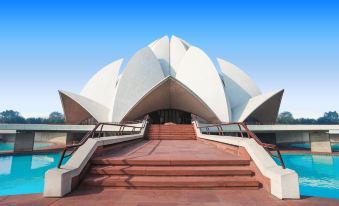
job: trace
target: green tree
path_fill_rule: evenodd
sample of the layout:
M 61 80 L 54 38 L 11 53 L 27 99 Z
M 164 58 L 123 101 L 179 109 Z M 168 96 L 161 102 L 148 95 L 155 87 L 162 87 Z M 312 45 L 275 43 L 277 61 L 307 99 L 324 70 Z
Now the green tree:
M 337 112 L 335 111 L 328 111 L 330 112 L 325 112 L 323 116 L 324 117 L 320 117 L 317 122 L 320 124 L 338 124 L 339 122 L 339 116 Z
M 294 124 L 295 122 L 295 120 L 291 112 L 286 111 L 281 113 L 278 116 L 277 122 L 279 123 L 286 124 Z
M 317 124 L 317 120 L 316 119 L 308 118 L 297 118 L 299 119 L 295 119 L 295 124 Z
M 28 124 L 45 124 L 47 123 L 47 119 L 45 118 L 38 117 L 40 118 L 38 118 L 32 117 L 28 118 L 26 120 L 27 125 Z
M 58 112 L 53 112 L 49 115 L 48 122 L 49 123 L 64 123 L 64 115 Z
M 11 110 L 6 110 L 0 113 L 0 123 L 24 123 L 26 122 L 24 117 L 21 116 L 19 112 Z

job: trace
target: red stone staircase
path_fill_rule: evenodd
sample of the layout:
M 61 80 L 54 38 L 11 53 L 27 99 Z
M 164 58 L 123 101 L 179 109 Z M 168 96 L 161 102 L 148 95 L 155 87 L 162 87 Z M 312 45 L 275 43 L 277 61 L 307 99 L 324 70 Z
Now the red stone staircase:
M 198 140 L 187 140 L 183 141 L 179 140 L 152 140 L 141 142 L 133 148 L 125 148 L 114 154 L 96 157 L 91 160 L 91 166 L 86 176 L 83 181 L 83 185 L 87 186 L 144 189 L 142 188 L 152 189 L 258 189 L 261 185 L 254 175 L 254 173 L 250 166 L 250 160 L 242 157 L 233 155 L 220 150 L 210 145 L 203 143 Z
M 153 124 L 148 126 L 147 130 L 146 137 L 152 140 L 189 140 L 196 139 L 195 131 L 194 130 L 193 125 L 189 124 L 166 125 L 161 124 Z

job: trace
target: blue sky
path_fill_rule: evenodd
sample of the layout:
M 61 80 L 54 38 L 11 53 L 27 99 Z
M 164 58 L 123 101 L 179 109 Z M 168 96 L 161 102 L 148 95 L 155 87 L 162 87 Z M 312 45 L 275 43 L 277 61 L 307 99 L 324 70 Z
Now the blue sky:
M 339 2 L 326 0 L 316 1 L 279 0 L 273 1 L 218 1 L 214 0 L 202 1 L 132 1 L 128 0 L 122 1 L 66 1 L 60 0 L 36 1 L 0 0 L 0 110 L 11 109 L 19 111 L 25 116 L 46 116 L 53 111 L 62 111 L 57 89 L 62 89 L 78 93 L 92 75 L 106 64 L 120 58 L 127 60 L 139 49 L 163 35 L 176 35 L 201 48 L 213 59 L 221 57 L 237 65 L 250 75 L 264 92 L 284 88 L 285 92 L 280 111 L 290 110 L 296 117 L 317 117 L 330 110 L 339 110 Z

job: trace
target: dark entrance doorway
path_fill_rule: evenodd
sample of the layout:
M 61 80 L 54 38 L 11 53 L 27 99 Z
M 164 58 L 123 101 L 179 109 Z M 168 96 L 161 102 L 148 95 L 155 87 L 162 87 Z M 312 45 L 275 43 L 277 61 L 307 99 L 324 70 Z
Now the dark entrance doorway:
M 150 120 L 152 124 L 163 124 L 167 123 L 184 124 L 191 124 L 191 113 L 190 113 L 183 111 L 172 109 L 167 109 L 165 110 L 161 110 L 155 111 L 149 114 L 150 116 Z

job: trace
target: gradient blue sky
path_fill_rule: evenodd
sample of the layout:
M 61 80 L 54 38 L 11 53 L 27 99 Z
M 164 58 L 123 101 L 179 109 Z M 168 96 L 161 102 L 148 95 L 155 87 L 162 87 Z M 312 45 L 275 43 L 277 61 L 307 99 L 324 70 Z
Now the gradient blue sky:
M 330 110 L 339 110 L 339 2 L 326 0 L 316 1 L 279 0 L 273 1 L 218 1 L 214 0 L 202 1 L 129 1 L 66 1 L 60 0 L 36 1 L 0 0 L 0 110 L 11 109 L 19 111 L 26 117 L 33 116 L 46 116 L 53 111 L 62 111 L 57 89 L 62 89 L 78 93 L 92 75 L 105 65 L 119 58 L 127 60 L 139 49 L 163 35 L 176 35 L 201 48 L 213 59 L 221 57 L 237 65 L 250 75 L 264 92 L 277 89 L 284 88 L 285 92 L 280 111 L 290 110 L 296 117 L 317 117 Z

